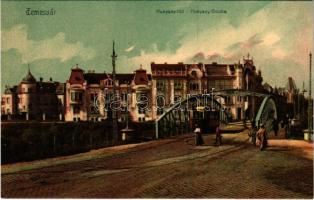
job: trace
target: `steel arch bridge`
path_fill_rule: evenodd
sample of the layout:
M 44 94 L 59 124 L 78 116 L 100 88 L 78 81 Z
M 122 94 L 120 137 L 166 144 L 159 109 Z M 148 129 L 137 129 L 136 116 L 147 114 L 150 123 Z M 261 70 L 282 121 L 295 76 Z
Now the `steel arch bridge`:
M 247 90 L 237 89 L 226 89 L 228 90 L 223 90 L 215 91 L 214 94 L 218 96 L 247 96 L 264 97 L 270 96 L 272 95 L 268 94 L 257 92 Z
M 268 96 L 264 98 L 262 103 L 259 108 L 259 109 L 255 118 L 255 124 L 253 124 L 257 127 L 259 127 L 260 124 L 264 124 L 267 132 L 269 132 L 273 130 L 273 121 L 276 119 L 278 119 L 277 112 L 277 108 L 276 103 L 274 98 L 270 96 Z
M 191 118 L 191 111 L 194 112 L 201 107 L 207 111 L 213 111 L 219 112 L 219 122 L 228 123 L 228 119 L 229 113 L 225 110 L 224 110 L 222 105 L 217 101 L 209 94 L 200 94 L 196 95 L 190 96 L 188 98 L 180 102 L 176 103 L 169 108 L 156 120 L 155 127 L 155 135 L 156 139 L 164 137 L 168 137 L 172 136 L 191 132 L 192 128 L 190 124 Z M 272 124 L 273 120 L 277 118 L 277 108 L 275 99 L 272 95 L 250 91 L 234 89 L 224 90 L 216 91 L 214 96 L 253 96 L 263 98 L 263 100 L 254 119 L 256 128 L 262 123 L 266 125 L 267 132 L 269 132 L 273 129 Z

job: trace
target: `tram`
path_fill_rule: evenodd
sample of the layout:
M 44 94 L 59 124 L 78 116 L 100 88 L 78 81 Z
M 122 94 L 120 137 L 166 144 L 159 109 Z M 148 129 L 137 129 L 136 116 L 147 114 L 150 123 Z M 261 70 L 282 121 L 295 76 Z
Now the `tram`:
M 196 110 L 194 110 L 193 114 L 194 124 L 197 124 L 201 129 L 202 133 L 214 133 L 216 128 L 219 124 L 219 117 L 220 113 L 219 110 L 214 110 L 208 111 L 203 107 L 197 107 Z

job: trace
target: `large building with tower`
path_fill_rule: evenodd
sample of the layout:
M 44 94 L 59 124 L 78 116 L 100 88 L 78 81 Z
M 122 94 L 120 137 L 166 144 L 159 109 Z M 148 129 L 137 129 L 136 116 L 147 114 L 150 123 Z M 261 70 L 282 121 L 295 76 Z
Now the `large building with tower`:
M 48 81 L 43 81 L 42 77 L 38 82 L 34 77 L 29 69 L 25 77 L 21 81 L 18 85 L 11 87 L 7 86 L 2 96 L 1 103 L 1 114 L 5 116 L 7 119 L 16 118 L 14 119 L 35 120 L 62 120 L 64 113 L 64 84 L 52 80 L 52 78 Z
M 197 64 L 188 64 L 180 63 L 174 64 L 162 63 L 164 64 L 151 63 L 152 81 L 152 106 L 160 108 L 164 106 L 165 109 L 159 109 L 153 113 L 153 119 L 164 112 L 167 107 L 173 103 L 187 98 L 187 95 L 204 94 L 212 94 L 232 115 L 234 119 L 241 119 L 249 115 L 248 111 L 251 106 L 251 101 L 257 101 L 253 98 L 248 99 L 240 96 L 236 97 L 237 96 L 215 96 L 215 92 L 218 91 L 232 89 L 246 89 L 256 91 L 262 91 L 262 78 L 260 70 L 257 72 L 252 58 L 248 57 L 243 59 L 243 64 L 238 63 L 232 64 L 219 64 L 215 62 L 208 64 L 199 63 Z

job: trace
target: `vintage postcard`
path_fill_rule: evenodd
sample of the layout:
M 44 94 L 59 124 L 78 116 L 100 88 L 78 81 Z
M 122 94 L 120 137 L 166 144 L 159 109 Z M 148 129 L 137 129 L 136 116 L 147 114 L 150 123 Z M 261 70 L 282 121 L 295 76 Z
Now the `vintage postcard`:
M 1 5 L 1 198 L 176 198 L 279 199 L 283 198 L 304 199 L 313 199 L 313 100 L 312 96 L 313 1 L 160 1 L 52 0 L 2 0 Z

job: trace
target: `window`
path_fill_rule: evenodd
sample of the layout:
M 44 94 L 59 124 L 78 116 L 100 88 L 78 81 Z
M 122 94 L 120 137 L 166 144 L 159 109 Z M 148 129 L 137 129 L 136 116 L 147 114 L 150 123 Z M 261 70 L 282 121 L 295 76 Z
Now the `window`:
M 96 94 L 95 93 L 91 93 L 90 96 L 90 101 L 93 102 L 97 99 L 94 98 L 96 98 Z
M 191 74 L 194 78 L 195 77 L 197 76 L 197 72 L 196 71 L 192 71 Z
M 8 96 L 6 99 L 6 103 L 9 104 L 10 98 Z
M 80 113 L 80 109 L 79 105 L 74 105 L 73 108 L 73 113 L 75 114 L 79 114 Z
M 82 93 L 80 92 L 71 92 L 71 101 L 76 102 L 77 102 L 80 101 L 78 102 L 82 101 Z
M 159 109 L 158 107 L 157 111 L 157 115 L 159 115 L 163 114 L 163 109 Z
M 190 90 L 198 90 L 199 89 L 199 85 L 196 83 L 190 83 L 189 87 L 190 85 Z
M 122 93 L 121 96 L 121 100 L 125 102 L 127 101 L 127 93 Z
M 156 86 L 158 90 L 163 90 L 164 88 L 164 82 L 162 81 L 157 81 L 157 82 Z
M 113 85 L 113 81 L 111 79 L 107 79 L 105 82 L 105 85 L 108 86 L 112 86 Z
M 241 96 L 237 96 L 237 101 L 240 102 L 242 101 L 242 97 Z
M 96 106 L 92 104 L 90 108 L 91 110 L 91 114 L 99 114 L 99 110 Z
M 174 95 L 174 102 L 178 102 L 181 101 L 181 96 L 180 95 L 176 95 L 175 97 Z
M 175 82 L 174 85 L 174 89 L 177 90 L 181 90 L 182 89 L 182 85 L 181 82 Z
M 141 114 L 145 114 L 148 105 L 147 104 L 148 97 L 146 93 L 141 93 L 140 95 L 139 93 L 138 99 L 137 97 L 138 101 L 137 103 L 138 109 L 138 113 Z

